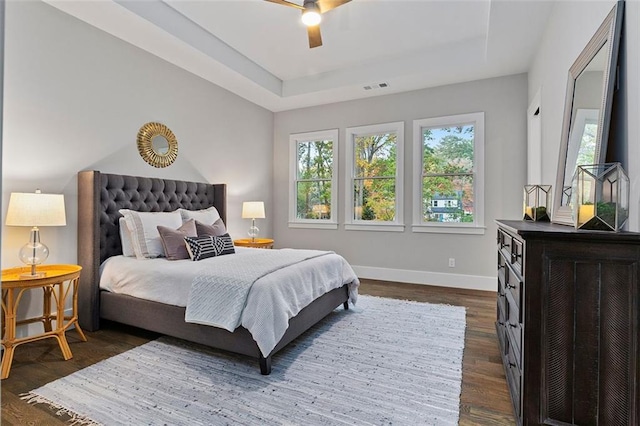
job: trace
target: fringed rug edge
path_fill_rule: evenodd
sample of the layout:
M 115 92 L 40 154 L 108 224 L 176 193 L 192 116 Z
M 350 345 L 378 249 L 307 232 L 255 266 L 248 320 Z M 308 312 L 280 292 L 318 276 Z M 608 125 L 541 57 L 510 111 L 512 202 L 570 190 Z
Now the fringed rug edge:
M 55 410 L 57 416 L 62 416 L 66 415 L 70 417 L 69 424 L 71 426 L 102 426 L 102 425 L 83 415 L 81 415 L 66 407 L 55 403 L 48 399 L 32 391 L 20 395 L 20 399 L 29 404 L 45 404 Z

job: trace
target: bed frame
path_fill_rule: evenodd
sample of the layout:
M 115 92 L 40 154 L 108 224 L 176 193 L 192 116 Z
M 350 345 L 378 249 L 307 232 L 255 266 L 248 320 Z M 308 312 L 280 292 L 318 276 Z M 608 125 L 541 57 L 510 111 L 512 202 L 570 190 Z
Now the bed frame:
M 165 304 L 99 290 L 99 265 L 110 256 L 122 254 L 119 232 L 119 209 L 124 208 L 145 212 L 171 211 L 181 208 L 196 210 L 215 206 L 226 224 L 226 184 L 211 184 L 101 173 L 97 171 L 80 171 L 78 175 L 78 262 L 83 267 L 79 287 L 79 323 L 84 330 L 93 331 L 99 329 L 101 318 L 129 325 L 259 359 L 261 374 L 268 375 L 271 371 L 271 356 L 342 304 L 348 310 L 348 285 L 334 289 L 314 301 L 289 320 L 289 327 L 280 341 L 267 357 L 263 356 L 248 330 L 240 326 L 232 333 L 224 329 L 184 322 L 185 308 Z

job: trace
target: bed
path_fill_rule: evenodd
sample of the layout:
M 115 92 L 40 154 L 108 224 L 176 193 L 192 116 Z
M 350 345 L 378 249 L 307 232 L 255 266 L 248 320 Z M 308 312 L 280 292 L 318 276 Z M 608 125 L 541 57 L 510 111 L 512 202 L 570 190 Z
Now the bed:
M 287 329 L 269 353 L 263 353 L 249 330 L 242 325 L 231 331 L 220 328 L 185 321 L 186 307 L 147 299 L 100 289 L 100 266 L 123 256 L 119 228 L 121 215 L 118 211 L 122 208 L 140 212 L 170 212 L 179 209 L 194 211 L 215 207 L 226 224 L 226 184 L 212 184 L 102 173 L 98 171 L 80 171 L 78 175 L 78 263 L 84 268 L 80 277 L 79 300 L 79 320 L 82 328 L 92 332 L 99 329 L 101 320 L 108 320 L 129 325 L 255 358 L 259 361 L 260 371 L 264 375 L 270 374 L 272 356 L 342 304 L 348 310 L 350 287 L 352 296 L 357 279 L 330 290 L 316 298 L 289 320 Z M 254 253 L 257 249 L 245 249 Z

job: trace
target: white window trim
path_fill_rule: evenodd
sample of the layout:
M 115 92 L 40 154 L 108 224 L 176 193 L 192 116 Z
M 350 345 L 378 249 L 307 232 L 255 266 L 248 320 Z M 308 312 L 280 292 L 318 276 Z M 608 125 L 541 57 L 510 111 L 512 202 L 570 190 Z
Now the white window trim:
M 448 233 L 481 235 L 485 233 L 484 212 L 484 112 L 473 113 L 414 120 L 413 125 L 414 152 L 413 175 L 414 190 L 413 199 L 413 218 L 412 231 L 419 233 Z M 447 223 L 424 222 L 422 214 L 422 173 L 423 169 L 422 140 L 422 128 L 456 126 L 463 124 L 474 124 L 474 164 L 473 168 L 474 178 L 474 222 L 457 224 Z
M 289 202 L 289 220 L 288 224 L 289 228 L 338 229 L 338 153 L 339 133 L 338 129 L 327 130 L 293 134 L 290 135 L 289 157 L 290 167 L 290 172 L 289 179 L 290 183 Z M 299 142 L 317 141 L 318 140 L 333 140 L 332 151 L 333 157 L 332 168 L 331 214 L 329 219 L 301 219 L 297 218 L 297 193 L 296 189 L 297 173 L 297 146 Z
M 400 232 L 404 231 L 404 212 L 403 208 L 404 200 L 404 188 L 403 184 L 404 168 L 404 122 L 395 122 L 346 128 L 345 133 L 346 157 L 345 168 L 346 166 L 345 183 L 345 230 L 378 231 L 385 231 Z M 395 221 L 391 222 L 383 221 L 366 221 L 353 219 L 353 180 L 355 171 L 354 160 L 354 137 L 376 133 L 384 133 L 387 132 L 396 132 L 396 157 L 397 155 L 395 183 L 396 185 Z

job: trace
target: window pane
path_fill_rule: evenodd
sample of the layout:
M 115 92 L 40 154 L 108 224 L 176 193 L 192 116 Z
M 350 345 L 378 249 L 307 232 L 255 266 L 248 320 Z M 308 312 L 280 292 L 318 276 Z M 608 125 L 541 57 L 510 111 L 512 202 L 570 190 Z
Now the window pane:
M 333 144 L 331 140 L 322 140 L 318 141 L 298 142 L 297 147 L 298 179 L 330 179 L 332 175 L 333 155 Z
M 331 180 L 324 181 L 304 182 L 297 182 L 297 198 L 296 217 L 299 219 L 330 219 L 331 215 Z
M 597 123 L 593 123 L 588 121 L 585 124 L 576 162 L 577 165 L 594 164 L 595 162 L 597 127 Z
M 423 194 L 422 213 L 424 222 L 474 222 L 474 209 L 473 176 L 438 176 L 436 177 L 424 177 L 422 190 Z
M 424 159 L 423 163 L 424 167 L 423 174 L 456 173 L 469 173 L 473 172 L 474 151 L 474 125 L 465 125 L 459 126 L 428 128 L 423 128 L 423 151 Z
M 386 178 L 384 179 L 358 179 L 354 180 L 354 219 L 358 220 L 395 221 L 395 178 Z
M 356 162 L 355 167 L 355 177 L 374 177 L 378 176 L 391 177 L 395 177 L 396 171 L 396 142 L 397 138 L 395 133 L 380 134 L 365 136 L 356 136 L 354 139 L 354 149 Z

